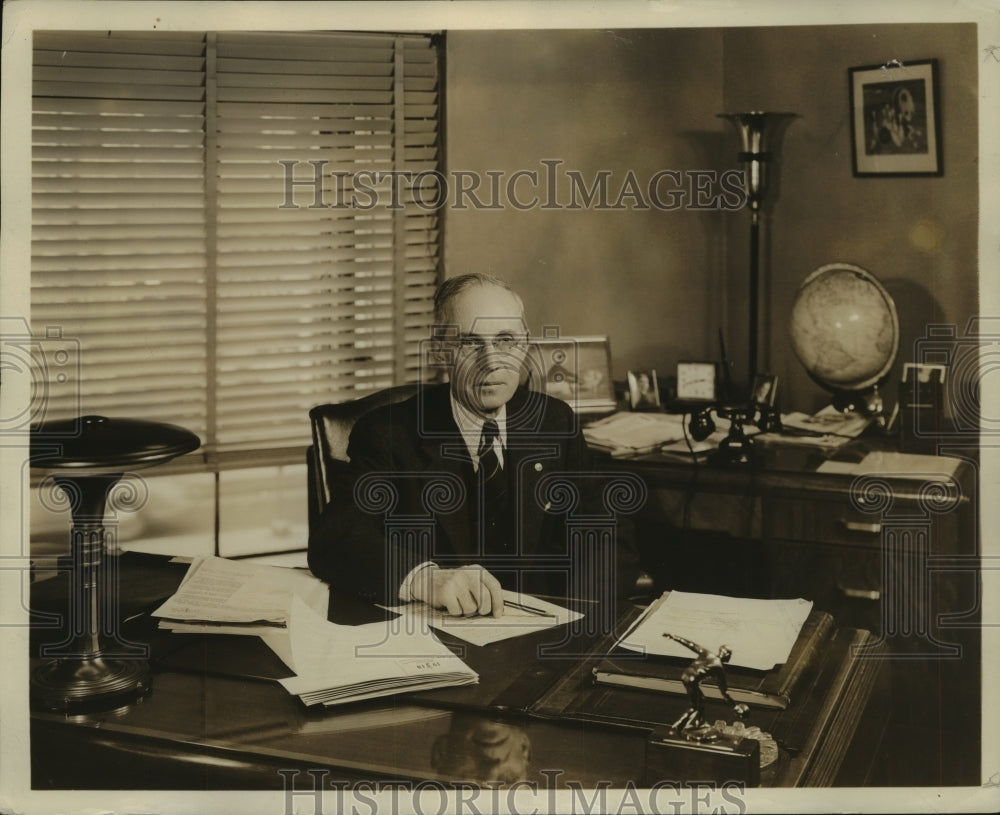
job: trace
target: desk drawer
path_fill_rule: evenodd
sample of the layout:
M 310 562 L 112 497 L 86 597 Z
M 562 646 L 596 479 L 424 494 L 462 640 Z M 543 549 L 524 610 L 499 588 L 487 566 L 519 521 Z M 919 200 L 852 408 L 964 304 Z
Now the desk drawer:
M 891 514 L 863 512 L 846 502 L 797 500 L 781 498 L 766 502 L 764 513 L 764 538 L 880 549 L 884 526 L 905 520 L 910 524 L 914 518 L 919 526 L 922 519 L 931 529 L 931 550 L 935 553 L 949 553 L 961 550 L 958 513 L 922 514 L 915 509 L 909 519 L 896 507 Z
M 906 622 L 898 625 L 925 630 L 942 642 L 959 642 L 971 635 L 975 639 L 981 593 L 979 575 L 971 562 L 961 570 L 935 569 L 921 557 L 896 551 L 886 560 L 879 549 L 866 546 L 833 545 L 772 539 L 764 543 L 770 568 L 770 595 L 777 598 L 803 597 L 813 601 L 817 607 L 834 615 L 840 625 L 863 628 L 876 633 L 882 632 L 885 615 L 906 617 Z
M 813 601 L 817 608 L 832 613 L 839 625 L 877 631 L 882 599 L 882 566 L 880 552 L 873 548 L 770 540 L 766 544 L 770 566 L 771 596 L 779 598 L 801 597 Z

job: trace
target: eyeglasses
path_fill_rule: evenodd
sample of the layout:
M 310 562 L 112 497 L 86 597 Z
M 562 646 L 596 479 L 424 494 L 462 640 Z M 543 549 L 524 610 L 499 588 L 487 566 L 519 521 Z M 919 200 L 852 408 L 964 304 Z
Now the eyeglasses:
M 498 352 L 510 352 L 523 348 L 527 343 L 527 335 L 499 334 L 490 339 L 475 335 L 461 335 L 457 338 L 456 342 L 461 352 L 469 354 L 476 354 L 484 352 L 489 345 Z

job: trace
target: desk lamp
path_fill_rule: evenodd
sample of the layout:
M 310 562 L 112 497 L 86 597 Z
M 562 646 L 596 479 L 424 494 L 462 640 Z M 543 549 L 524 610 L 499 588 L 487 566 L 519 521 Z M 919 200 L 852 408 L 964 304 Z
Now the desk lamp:
M 759 237 L 760 211 L 767 191 L 766 178 L 767 165 L 774 159 L 773 150 L 785 126 L 799 115 L 794 113 L 751 111 L 750 112 L 717 114 L 732 123 L 739 133 L 741 149 L 737 156 L 744 168 L 744 189 L 751 212 L 750 242 L 749 295 L 748 392 L 757 373 L 759 300 Z
M 47 470 L 69 500 L 72 515 L 70 584 L 66 640 L 42 648 L 41 657 L 52 657 L 33 672 L 30 685 L 32 703 L 42 708 L 64 712 L 120 706 L 145 694 L 150 688 L 150 670 L 144 652 L 112 649 L 112 645 L 127 646 L 117 635 L 117 567 L 106 556 L 105 512 L 108 498 L 127 470 L 159 464 L 199 448 L 199 437 L 178 426 L 140 420 L 85 416 L 78 419 L 51 422 L 31 427 L 31 467 Z

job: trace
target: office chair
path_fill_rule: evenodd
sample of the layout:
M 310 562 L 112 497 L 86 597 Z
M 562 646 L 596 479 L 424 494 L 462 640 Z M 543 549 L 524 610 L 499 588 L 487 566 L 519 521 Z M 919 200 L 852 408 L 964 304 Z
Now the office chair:
M 400 402 L 414 395 L 419 387 L 413 383 L 387 388 L 347 402 L 317 405 L 309 411 L 313 443 L 307 450 L 308 484 L 308 519 L 310 529 L 337 489 L 348 488 L 349 458 L 347 452 L 349 438 L 354 425 L 359 418 L 377 407 Z

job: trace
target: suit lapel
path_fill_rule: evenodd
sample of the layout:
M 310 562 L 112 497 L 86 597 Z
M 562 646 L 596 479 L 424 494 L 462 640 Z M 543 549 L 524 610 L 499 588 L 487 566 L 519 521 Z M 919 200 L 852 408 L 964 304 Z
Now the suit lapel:
M 475 542 L 471 522 L 470 502 L 475 500 L 474 492 L 476 483 L 472 465 L 463 439 L 454 420 L 451 410 L 449 384 L 429 386 L 423 390 L 418 408 L 419 445 L 427 473 L 439 472 L 451 474 L 459 478 L 467 491 L 463 505 L 451 512 L 437 515 L 439 535 L 443 538 L 436 543 L 440 551 L 452 551 L 458 554 L 472 554 L 475 550 Z
M 538 431 L 541 423 L 537 411 L 542 409 L 542 403 L 528 391 L 519 390 L 508 406 L 508 458 L 516 494 L 516 520 L 520 538 L 520 550 L 528 555 L 538 551 L 546 510 L 536 497 L 536 490 L 540 481 L 557 467 L 560 453 L 557 443 L 547 441 Z

